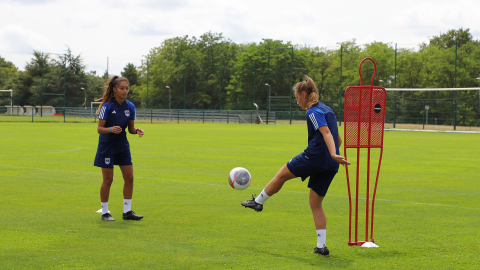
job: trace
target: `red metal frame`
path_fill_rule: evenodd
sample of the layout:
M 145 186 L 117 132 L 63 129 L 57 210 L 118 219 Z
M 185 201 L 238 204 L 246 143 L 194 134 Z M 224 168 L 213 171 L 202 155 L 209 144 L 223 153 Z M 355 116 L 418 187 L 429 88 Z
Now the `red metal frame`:
M 373 233 L 374 205 L 383 151 L 384 125 L 386 98 L 386 93 L 385 88 L 373 85 L 374 78 L 376 73 L 376 62 L 371 58 L 366 58 L 361 61 L 359 68 L 360 80 L 360 86 L 349 86 L 345 92 L 344 117 L 344 154 L 347 159 L 347 149 L 352 148 L 357 149 L 356 183 L 355 218 L 355 237 L 353 242 L 351 237 L 352 231 L 352 203 L 348 165 L 346 165 L 346 173 L 348 189 L 349 203 L 349 240 L 348 245 L 356 245 L 360 246 L 366 242 L 374 242 Z M 368 148 L 367 165 L 366 194 L 366 204 L 365 241 L 358 241 L 358 212 L 359 184 L 360 148 Z M 380 148 L 380 154 L 374 190 L 371 205 L 371 218 L 369 224 L 370 189 L 370 154 L 372 148 Z M 375 69 L 370 86 L 364 86 L 361 71 L 361 66 L 367 60 L 372 61 Z M 380 106 L 380 111 L 376 113 L 376 106 Z M 370 240 L 369 237 L 369 226 L 370 224 Z

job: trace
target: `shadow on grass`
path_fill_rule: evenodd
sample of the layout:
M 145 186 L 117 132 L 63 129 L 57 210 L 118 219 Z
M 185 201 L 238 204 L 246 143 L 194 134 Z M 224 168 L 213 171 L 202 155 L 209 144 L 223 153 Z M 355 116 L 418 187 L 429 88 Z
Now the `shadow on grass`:
M 309 253 L 312 251 L 305 251 L 305 255 L 301 257 L 291 253 L 287 253 L 279 251 L 278 253 L 253 248 L 249 247 L 252 252 L 256 254 L 263 254 L 273 259 L 278 258 L 282 261 L 295 261 L 302 265 L 297 265 L 299 269 L 306 266 L 314 266 L 323 268 L 332 268 L 345 269 L 350 267 L 354 261 L 353 259 L 349 258 L 344 258 L 337 255 L 333 255 L 325 256 L 317 254 Z
M 310 253 L 312 250 L 305 251 L 305 253 L 299 254 L 294 251 L 286 252 L 280 250 L 277 252 L 248 247 L 249 250 L 256 254 L 262 254 L 274 260 L 297 262 L 299 269 L 306 266 L 313 266 L 320 267 L 323 269 L 347 269 L 356 268 L 358 263 L 363 262 L 363 264 L 369 261 L 374 264 L 380 261 L 405 257 L 406 254 L 398 250 L 374 249 L 350 247 L 353 249 L 351 251 L 347 249 L 347 254 L 345 254 L 345 249 L 339 250 L 336 253 L 335 250 L 331 251 L 329 256 L 324 256 L 317 254 Z
M 116 219 L 115 221 L 106 221 L 99 219 L 97 222 L 99 228 L 111 229 L 124 230 L 128 230 L 142 225 L 143 221 L 141 220 L 136 221 L 132 220 L 123 220 L 120 216 L 120 219 Z

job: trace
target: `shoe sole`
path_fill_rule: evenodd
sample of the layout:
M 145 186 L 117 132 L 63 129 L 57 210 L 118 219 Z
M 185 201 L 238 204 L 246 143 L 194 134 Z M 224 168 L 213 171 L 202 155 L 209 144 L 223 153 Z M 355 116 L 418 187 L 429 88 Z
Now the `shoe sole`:
M 264 209 L 262 208 L 263 209 L 258 209 L 248 206 L 247 206 L 243 204 L 241 205 L 245 207 L 245 208 L 249 208 L 255 210 L 256 212 L 260 212 Z
M 246 206 L 243 207 L 248 208 L 255 210 L 256 212 L 260 212 L 264 209 L 258 210 L 257 209 Z
M 312 253 L 314 254 L 318 254 L 324 256 L 328 256 L 329 254 L 329 252 L 325 254 L 319 253 L 314 251 Z

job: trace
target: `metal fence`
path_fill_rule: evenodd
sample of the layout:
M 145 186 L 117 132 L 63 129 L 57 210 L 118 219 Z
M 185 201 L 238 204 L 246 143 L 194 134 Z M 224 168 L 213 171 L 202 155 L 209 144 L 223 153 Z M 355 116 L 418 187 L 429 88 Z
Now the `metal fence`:
M 480 109 L 479 102 L 448 100 L 412 100 L 395 98 L 388 94 L 385 119 L 385 127 L 391 129 L 417 129 L 440 130 L 465 130 L 480 131 Z M 251 110 L 200 110 L 136 109 L 136 120 L 154 123 L 159 122 L 184 123 L 240 123 L 277 124 L 279 120 L 284 124 L 292 123 L 292 119 L 298 123 L 305 123 L 306 117 L 306 111 L 289 110 L 269 111 L 259 110 L 257 115 L 257 111 Z M 36 122 L 96 122 L 98 117 L 96 113 L 96 108 L 69 108 L 45 106 L 21 106 L 12 105 L 0 107 L 0 122 L 23 122 L 27 121 Z M 331 107 L 341 127 L 343 120 L 343 100 L 338 100 L 327 100 L 323 101 L 327 106 Z
M 163 122 L 174 122 L 178 123 L 193 122 L 199 123 L 254 124 L 277 124 L 276 112 L 259 111 L 231 110 L 222 111 L 214 110 L 174 110 L 152 109 L 136 109 L 136 121 Z M 36 122 L 97 122 L 98 115 L 95 108 L 67 108 L 46 106 L 40 107 L 27 106 L 23 107 L 19 106 L 5 106 L 0 108 L 0 121 L 9 122 L 23 122 L 27 121 Z

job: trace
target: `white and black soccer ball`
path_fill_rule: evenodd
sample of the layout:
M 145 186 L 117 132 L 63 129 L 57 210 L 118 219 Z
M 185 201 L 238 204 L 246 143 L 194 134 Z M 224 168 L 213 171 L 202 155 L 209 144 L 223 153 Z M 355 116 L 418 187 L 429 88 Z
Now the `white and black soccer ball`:
M 242 167 L 237 167 L 233 169 L 232 169 L 229 174 L 229 183 L 231 187 L 237 190 L 241 190 L 245 189 L 250 185 L 251 181 L 251 175 L 248 170 Z

